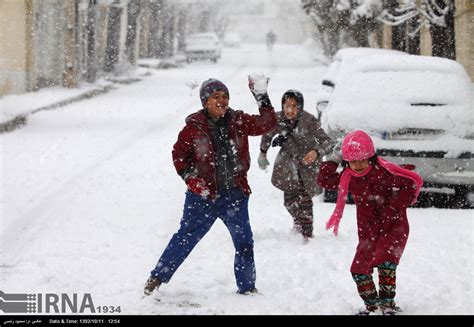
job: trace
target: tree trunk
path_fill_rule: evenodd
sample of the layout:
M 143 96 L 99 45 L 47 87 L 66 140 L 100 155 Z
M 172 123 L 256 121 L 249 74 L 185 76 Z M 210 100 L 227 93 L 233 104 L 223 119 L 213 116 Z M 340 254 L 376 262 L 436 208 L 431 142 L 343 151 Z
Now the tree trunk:
M 119 58 L 119 47 L 120 29 L 120 25 L 122 8 L 115 5 L 111 5 L 109 15 L 108 21 L 107 38 L 107 44 L 105 54 L 105 65 L 104 70 L 107 72 L 112 72 L 115 68 L 115 66 L 118 62 Z
M 209 10 L 206 10 L 202 12 L 200 16 L 199 29 L 200 32 L 208 32 L 209 30 L 209 26 L 211 19 L 211 14 Z
M 159 58 L 170 58 L 173 54 L 173 47 L 174 43 L 175 33 L 174 7 L 170 4 L 164 4 L 162 12 L 161 20 L 163 21 L 162 29 L 162 33 L 159 42 Z
M 405 30 L 405 24 L 400 24 L 402 25 L 394 26 L 392 28 L 392 49 L 398 50 L 401 51 L 405 51 L 405 39 L 406 35 Z
M 125 52 L 128 60 L 130 64 L 135 65 L 136 63 L 136 44 L 137 26 L 137 22 L 140 11 L 140 0 L 130 0 L 127 10 L 127 30 L 125 44 Z
M 149 44 L 148 46 L 149 50 L 149 55 L 154 58 L 160 58 L 161 56 L 160 42 L 162 33 L 161 28 L 164 24 L 163 19 L 163 6 L 164 8 L 163 0 L 157 0 L 150 3 L 150 9 Z
M 179 10 L 177 31 L 178 45 L 178 51 L 183 51 L 185 48 L 186 26 L 187 28 L 187 11 L 185 10 Z
M 78 71 L 77 48 L 76 44 L 77 40 L 78 20 L 78 5 L 77 0 L 74 1 L 68 1 L 66 4 L 66 14 L 67 28 L 65 34 L 64 46 L 65 56 L 65 66 L 63 73 L 63 86 L 69 88 L 78 87 Z
M 409 54 L 418 55 L 420 54 L 420 31 L 413 36 L 411 37 L 407 34 L 406 39 L 407 37 L 406 43 L 407 51 Z M 411 20 L 406 22 L 407 26 L 408 29 L 409 27 L 409 32 L 411 32 L 415 31 L 418 25 L 417 22 L 417 18 L 412 18 Z
M 86 81 L 90 83 L 95 82 L 97 73 L 96 43 L 95 40 L 96 20 L 97 6 L 97 0 L 89 0 L 89 4 L 87 12 L 87 23 L 85 27 L 86 28 L 87 48 L 87 56 L 86 60 L 87 64 L 86 71 Z
M 450 9 L 446 14 L 444 18 L 447 26 L 441 26 L 433 24 L 430 28 L 430 32 L 432 40 L 432 55 L 435 56 L 442 57 L 454 60 L 456 58 L 455 47 L 455 37 L 454 14 L 454 2 Z

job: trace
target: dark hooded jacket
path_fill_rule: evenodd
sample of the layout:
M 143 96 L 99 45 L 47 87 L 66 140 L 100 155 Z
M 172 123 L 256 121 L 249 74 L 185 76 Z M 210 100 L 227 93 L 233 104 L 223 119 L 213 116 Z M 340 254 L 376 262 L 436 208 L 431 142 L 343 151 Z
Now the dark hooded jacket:
M 311 197 L 319 194 L 323 191 L 317 184 L 316 180 L 319 169 L 321 158 L 332 150 L 333 142 L 320 126 L 320 124 L 317 118 L 303 109 L 304 104 L 302 95 L 299 91 L 293 90 L 289 90 L 282 96 L 282 106 L 288 97 L 296 98 L 299 111 L 295 121 L 289 121 L 285 116 L 283 111 L 277 112 L 277 125 L 275 129 L 268 133 L 262 136 L 260 148 L 262 152 L 267 152 L 271 145 L 275 135 L 280 135 L 273 141 L 280 139 L 273 145 L 279 145 L 281 148 L 275 160 L 271 181 L 274 186 L 285 192 L 297 192 L 303 187 Z M 310 150 L 316 150 L 318 154 L 317 160 L 313 163 L 307 166 L 302 163 L 303 159 Z

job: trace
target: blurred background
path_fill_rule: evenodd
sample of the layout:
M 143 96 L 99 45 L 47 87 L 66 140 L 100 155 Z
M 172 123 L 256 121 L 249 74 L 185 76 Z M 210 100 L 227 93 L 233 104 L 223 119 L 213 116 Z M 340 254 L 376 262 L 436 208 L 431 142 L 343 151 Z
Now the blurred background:
M 227 46 L 238 46 L 239 42 L 252 43 L 264 43 L 269 32 L 274 34 L 277 43 L 300 43 L 310 41 L 318 42 L 328 59 L 340 48 L 349 46 L 397 49 L 413 54 L 438 56 L 456 60 L 463 64 L 472 80 L 474 73 L 473 15 L 474 3 L 470 0 L 230 0 L 0 0 L 0 96 L 27 92 L 54 85 L 76 87 L 83 82 L 93 82 L 102 76 L 123 74 L 137 65 L 137 60 L 141 58 L 154 58 L 167 61 L 163 64 L 176 65 L 184 53 L 186 36 L 200 32 L 213 32 L 224 42 L 228 36 Z

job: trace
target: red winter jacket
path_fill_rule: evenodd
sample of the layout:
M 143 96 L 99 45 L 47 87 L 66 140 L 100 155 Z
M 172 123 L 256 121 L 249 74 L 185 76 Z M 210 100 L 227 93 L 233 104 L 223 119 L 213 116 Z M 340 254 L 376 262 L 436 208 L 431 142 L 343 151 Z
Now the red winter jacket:
M 406 210 L 416 194 L 413 181 L 407 178 L 393 175 L 380 165 L 375 165 L 373 170 L 363 177 L 352 177 L 349 184 L 349 191 L 354 199 L 357 211 L 357 221 L 359 242 L 351 268 L 351 273 L 364 274 L 372 274 L 372 268 L 386 261 L 398 264 L 406 244 L 409 232 L 409 227 Z M 329 189 L 336 189 L 339 183 L 340 173 L 336 172 L 338 164 L 327 160 L 321 164 L 318 182 L 320 186 Z
M 190 176 L 203 178 L 210 191 L 210 197 L 215 199 L 217 191 L 217 185 L 214 152 L 211 136 L 206 116 L 203 109 L 186 117 L 186 124 L 179 134 L 178 139 L 173 148 L 172 155 L 175 167 L 179 175 L 185 180 Z M 276 125 L 276 116 L 273 107 L 261 106 L 259 115 L 253 115 L 247 114 L 242 111 L 229 109 L 229 124 L 228 128 L 230 141 L 234 142 L 237 153 L 237 158 L 238 172 L 234 175 L 235 184 L 248 196 L 251 192 L 247 179 L 247 172 L 250 167 L 250 160 L 248 140 L 248 136 L 256 136 L 264 134 L 272 130 Z

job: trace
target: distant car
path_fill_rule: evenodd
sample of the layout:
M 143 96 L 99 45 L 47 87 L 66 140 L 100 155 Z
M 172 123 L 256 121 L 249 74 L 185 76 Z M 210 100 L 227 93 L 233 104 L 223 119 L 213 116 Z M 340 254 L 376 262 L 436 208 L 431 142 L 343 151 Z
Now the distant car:
M 358 129 L 366 130 L 373 138 L 378 154 L 393 162 L 413 165 L 424 179 L 421 197 L 423 205 L 429 205 L 470 208 L 474 206 L 474 165 L 472 160 L 474 149 L 474 127 L 473 88 L 472 83 L 462 65 L 452 60 L 435 57 L 409 55 L 389 50 L 374 51 L 374 49 L 344 49 L 338 52 L 321 84 L 317 97 L 317 113 L 326 132 L 334 138 L 341 137 L 351 130 Z M 329 194 L 326 199 L 334 196 Z
M 218 37 L 215 33 L 198 33 L 189 35 L 185 40 L 185 53 L 186 61 L 189 62 L 196 60 L 210 60 L 216 63 L 221 56 L 222 48 L 221 42 Z
M 223 45 L 226 47 L 237 48 L 241 47 L 241 39 L 238 33 L 226 33 L 223 40 Z

